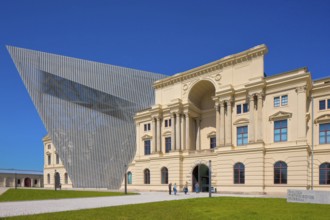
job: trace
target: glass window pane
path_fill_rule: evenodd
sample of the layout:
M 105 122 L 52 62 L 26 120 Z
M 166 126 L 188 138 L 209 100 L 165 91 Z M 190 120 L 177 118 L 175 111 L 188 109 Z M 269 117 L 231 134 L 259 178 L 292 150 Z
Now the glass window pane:
M 319 103 L 319 110 L 324 110 L 326 108 L 325 104 L 325 100 L 320 100 Z
M 330 109 L 330 99 L 328 99 L 327 102 L 327 108 Z
M 237 114 L 241 114 L 241 105 L 237 105 L 236 107 L 237 111 Z
M 280 103 L 280 97 L 274 97 L 274 107 L 279 107 Z
M 244 105 L 243 103 L 243 113 L 245 113 L 249 111 L 248 104 L 249 103 L 245 103 Z
M 282 106 L 286 106 L 288 103 L 288 96 L 287 95 L 283 95 L 282 97 L 281 104 Z

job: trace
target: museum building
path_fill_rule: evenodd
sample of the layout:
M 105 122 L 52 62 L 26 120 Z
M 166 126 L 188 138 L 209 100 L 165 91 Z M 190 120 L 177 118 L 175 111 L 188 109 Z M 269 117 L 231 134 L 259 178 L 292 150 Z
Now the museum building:
M 289 188 L 302 189 L 330 190 L 330 78 L 312 80 L 311 74 L 306 67 L 270 76 L 266 75 L 264 69 L 264 57 L 268 51 L 266 45 L 260 45 L 247 50 L 198 67 L 154 82 L 155 104 L 144 110 L 138 112 L 134 117 L 136 125 L 136 154 L 127 171 L 128 190 L 167 190 L 169 183 L 176 183 L 180 191 L 187 182 L 189 191 L 193 191 L 197 181 L 202 191 L 208 191 L 210 178 L 212 187 L 223 193 L 285 193 Z M 208 175 L 211 167 L 211 176 Z

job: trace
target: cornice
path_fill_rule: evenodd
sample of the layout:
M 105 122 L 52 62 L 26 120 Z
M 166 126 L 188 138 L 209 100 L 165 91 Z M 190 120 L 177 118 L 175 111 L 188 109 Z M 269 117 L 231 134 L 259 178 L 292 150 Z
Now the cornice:
M 315 119 L 314 122 L 315 124 L 325 122 L 329 122 L 330 120 L 330 114 L 324 114 L 320 116 Z
M 203 65 L 181 73 L 178 73 L 174 75 L 161 80 L 156 81 L 153 85 L 154 89 L 162 88 L 163 87 L 192 78 L 206 74 L 214 71 L 224 69 L 222 68 L 241 63 L 266 54 L 268 51 L 266 45 L 262 44 L 239 53 L 227 56 L 216 61 Z

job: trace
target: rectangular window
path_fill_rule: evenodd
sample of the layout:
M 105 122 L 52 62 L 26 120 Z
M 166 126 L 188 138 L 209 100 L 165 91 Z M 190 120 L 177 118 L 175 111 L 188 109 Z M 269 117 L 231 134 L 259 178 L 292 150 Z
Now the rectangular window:
M 166 137 L 165 140 L 165 152 L 168 153 L 171 151 L 171 137 Z
M 150 155 L 151 153 L 150 144 L 150 140 L 145 140 L 144 143 L 144 147 L 145 155 Z
M 51 165 L 51 155 L 48 155 L 48 165 Z
M 280 105 L 280 97 L 274 97 L 274 107 L 279 107 Z
M 49 143 L 48 148 L 49 149 L 51 149 L 51 145 Z
M 319 143 L 322 144 L 329 144 L 330 142 L 330 123 L 325 123 L 327 124 L 320 124 L 319 137 Z
M 282 106 L 286 106 L 288 103 L 288 95 L 283 95 L 281 98 L 281 104 Z
M 243 104 L 243 113 L 245 113 L 249 111 L 249 107 L 248 103 L 244 103 L 246 104 Z
M 326 104 L 325 100 L 320 100 L 319 103 L 319 110 L 323 110 L 326 109 Z
M 166 119 L 165 122 L 165 127 L 171 127 L 171 119 Z
M 56 164 L 59 164 L 59 156 L 60 155 L 56 154 Z
M 237 114 L 241 114 L 242 113 L 241 109 L 241 105 L 238 105 L 236 106 L 237 110 Z
M 242 127 L 237 127 L 237 145 L 239 146 L 243 145 L 247 145 L 248 143 L 248 127 L 246 126 L 240 126 Z
M 327 102 L 327 108 L 330 109 L 330 99 L 328 99 Z
M 150 131 L 151 129 L 150 123 L 146 123 L 148 124 L 144 124 L 144 131 Z
M 210 148 L 212 149 L 216 147 L 216 137 L 211 137 L 210 140 Z
M 287 119 L 283 120 L 275 121 L 274 123 L 274 142 L 280 142 L 287 141 Z

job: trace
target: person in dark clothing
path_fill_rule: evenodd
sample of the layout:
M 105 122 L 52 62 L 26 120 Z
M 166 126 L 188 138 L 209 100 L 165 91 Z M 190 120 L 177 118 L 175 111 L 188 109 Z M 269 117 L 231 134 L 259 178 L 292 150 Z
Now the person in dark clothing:
M 169 195 L 171 195 L 172 187 L 172 183 L 171 183 L 168 185 L 169 189 Z

